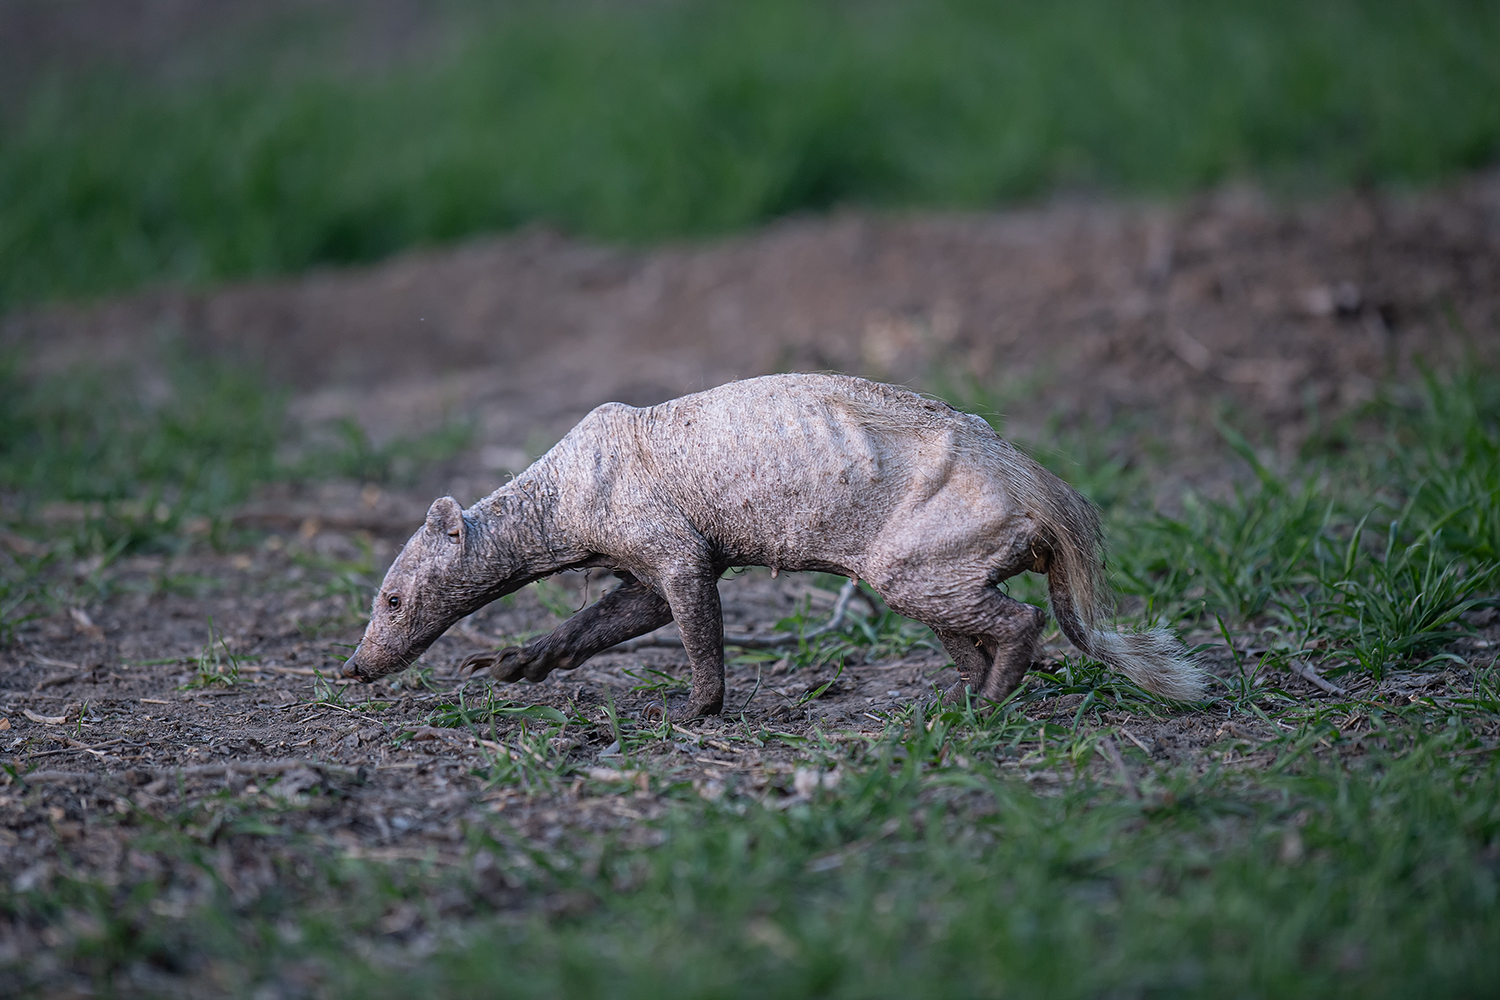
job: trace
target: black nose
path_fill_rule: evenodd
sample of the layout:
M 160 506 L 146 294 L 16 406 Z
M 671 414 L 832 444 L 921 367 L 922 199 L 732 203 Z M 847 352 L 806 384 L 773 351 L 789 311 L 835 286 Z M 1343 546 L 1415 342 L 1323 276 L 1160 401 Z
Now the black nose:
M 349 679 L 361 679 L 360 667 L 358 663 L 359 647 L 356 647 L 354 653 L 350 655 L 343 666 L 342 673 L 343 677 Z

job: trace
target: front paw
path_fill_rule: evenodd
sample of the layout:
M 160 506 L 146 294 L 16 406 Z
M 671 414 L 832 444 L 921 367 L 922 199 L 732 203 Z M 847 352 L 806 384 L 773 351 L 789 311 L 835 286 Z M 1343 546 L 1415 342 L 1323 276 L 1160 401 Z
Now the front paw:
M 691 699 L 685 710 L 669 714 L 669 720 L 674 723 L 684 723 L 721 714 L 723 706 L 723 699 L 721 694 L 718 698 L 701 700 Z
M 528 662 L 521 647 L 511 646 L 502 649 L 492 657 L 491 676 L 501 682 L 512 683 L 520 680 L 524 675 Z
M 486 652 L 473 654 L 465 658 L 461 663 L 458 669 L 458 675 L 460 679 L 466 679 L 478 672 L 491 668 L 495 661 L 495 653 Z

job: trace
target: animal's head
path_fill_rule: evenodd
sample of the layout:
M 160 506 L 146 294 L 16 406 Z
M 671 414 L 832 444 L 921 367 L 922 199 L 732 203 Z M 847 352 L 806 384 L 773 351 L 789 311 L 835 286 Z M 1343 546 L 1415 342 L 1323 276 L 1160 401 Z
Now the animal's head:
M 410 665 L 457 620 L 484 603 L 483 584 L 476 580 L 475 528 L 465 520 L 461 506 L 449 496 L 433 501 L 424 525 L 412 536 L 388 571 L 374 600 L 369 623 L 360 643 L 344 665 L 343 676 L 367 682 L 401 670 Z

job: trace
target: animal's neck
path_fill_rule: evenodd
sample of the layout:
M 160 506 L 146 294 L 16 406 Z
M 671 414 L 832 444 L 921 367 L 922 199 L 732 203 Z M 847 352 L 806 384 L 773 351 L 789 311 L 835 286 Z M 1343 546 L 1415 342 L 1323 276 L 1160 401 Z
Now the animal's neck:
M 511 567 L 510 576 L 521 581 L 518 586 L 575 564 L 582 558 L 554 517 L 558 495 L 556 481 L 544 461 L 539 461 L 521 475 L 492 494 L 478 505 L 485 511 L 481 527 L 485 537 L 484 546 L 495 563 Z

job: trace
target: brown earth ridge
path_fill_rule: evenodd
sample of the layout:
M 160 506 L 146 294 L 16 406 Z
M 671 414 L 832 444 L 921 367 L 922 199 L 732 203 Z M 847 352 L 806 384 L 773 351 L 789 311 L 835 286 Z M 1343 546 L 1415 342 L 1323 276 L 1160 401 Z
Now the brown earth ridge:
M 600 246 L 541 230 L 398 258 L 376 266 L 190 293 L 165 290 L 89 306 L 46 308 L 8 317 L 0 327 L 0 342 L 47 368 L 82 359 L 129 360 L 168 332 L 198 350 L 249 360 L 299 390 L 298 411 L 311 418 L 352 411 L 378 439 L 458 413 L 476 415 L 491 459 L 563 431 L 592 406 L 609 399 L 643 405 L 736 378 L 782 370 L 837 370 L 932 388 L 973 378 L 1002 388 L 1025 424 L 1055 413 L 1098 425 L 1133 411 L 1175 428 L 1193 428 L 1207 408 L 1224 399 L 1295 434 L 1310 405 L 1332 413 L 1369 398 L 1380 379 L 1409 376 L 1413 357 L 1453 364 L 1470 344 L 1488 352 L 1500 327 L 1500 173 L 1490 172 L 1428 194 L 1349 194 L 1319 203 L 1281 207 L 1248 188 L 1230 188 L 1174 206 L 1071 201 L 981 215 L 840 213 L 789 220 L 748 236 L 645 250 Z
M 609 711 L 644 728 L 687 668 L 669 627 L 656 643 L 627 645 L 539 685 L 494 686 L 493 697 L 565 710 L 573 720 L 549 747 L 575 769 L 563 785 L 485 780 L 496 758 L 527 753 L 517 721 L 480 731 L 437 724 L 446 704 L 483 704 L 489 684 L 457 676 L 463 658 L 551 626 L 611 583 L 575 573 L 474 614 L 428 651 L 415 675 L 369 687 L 331 682 L 381 574 L 438 489 L 472 503 L 604 400 L 646 404 L 732 379 L 774 371 L 835 369 L 947 392 L 987 385 L 1019 435 L 1042 441 L 1049 418 L 1082 430 L 1132 419 L 1169 445 L 1174 474 L 1198 483 L 1221 454 L 1209 416 L 1227 409 L 1290 449 L 1315 420 L 1370 400 L 1384 380 L 1410 378 L 1417 357 L 1447 368 L 1494 352 L 1500 327 L 1500 172 L 1421 194 L 1357 193 L 1290 207 L 1237 187 L 1169 206 L 1068 200 L 985 215 L 839 213 L 789 220 L 743 237 L 645 250 L 598 246 L 541 230 L 398 258 L 376 266 L 200 291 L 159 290 L 97 304 L 42 307 L 0 319 L 0 343 L 38 373 L 85 361 L 150 376 L 163 337 L 207 354 L 251 361 L 292 391 L 294 414 L 309 422 L 352 413 L 380 440 L 472 417 L 477 441 L 437 481 L 409 491 L 345 482 L 264 492 L 238 518 L 265 533 L 243 549 L 129 557 L 111 567 L 110 598 L 27 623 L 0 658 L 0 763 L 29 777 L 0 779 L 0 874 L 21 892 L 84 876 L 118 887 L 157 879 L 163 906 L 186 906 L 224 885 L 245 900 L 273 890 L 288 869 L 266 861 L 309 851 L 386 863 L 406 859 L 473 872 L 473 896 L 435 898 L 427 915 L 398 907 L 381 919 L 382 934 L 409 943 L 432 939 L 431 919 L 498 909 L 567 908 L 569 900 L 532 899 L 487 872 L 469 835 L 503 822 L 509 837 L 543 846 L 603 828 L 642 836 L 640 821 L 667 808 L 661 781 L 688 783 L 702 795 L 747 794 L 778 803 L 804 801 L 822 779 L 795 743 L 760 740 L 756 733 L 876 740 L 892 715 L 953 681 L 946 656 L 925 644 L 800 670 L 776 658 L 730 666 L 725 714 L 635 746 L 636 770 L 623 770 Z M 1262 726 L 1206 710 L 1106 718 L 1152 759 L 1182 762 L 1255 764 Z M 722 582 L 728 631 L 763 635 L 799 608 L 826 618 L 838 583 L 750 571 Z M 142 819 L 270 808 L 288 839 L 205 834 L 205 867 L 137 848 Z M 68 930 L 20 919 L 0 926 L 0 992 L 22 981 L 68 982 Z M 1353 697 L 1404 703 L 1462 682 L 1462 665 L 1349 683 Z M 1477 663 L 1500 637 L 1495 614 L 1453 649 Z M 1081 695 L 1033 701 L 1026 713 L 1068 725 Z M 132 970 L 138 993 L 174 996 L 178 973 Z M 1277 685 L 1312 700 L 1329 696 L 1308 679 L 1287 675 Z M 200 682 L 234 654 L 239 675 Z M 1036 769 L 1026 778 L 1042 789 L 1062 778 Z M 1058 663 L 1067 645 L 1052 640 L 1045 657 Z M 1222 646 L 1212 669 L 1233 671 Z

